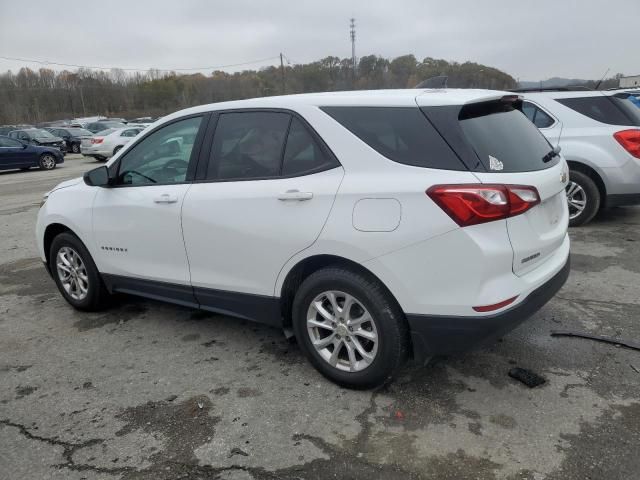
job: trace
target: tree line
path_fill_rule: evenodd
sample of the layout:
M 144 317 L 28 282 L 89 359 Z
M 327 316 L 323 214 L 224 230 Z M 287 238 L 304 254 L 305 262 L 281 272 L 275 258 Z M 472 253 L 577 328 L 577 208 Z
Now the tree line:
M 154 70 L 129 74 L 117 68 L 107 71 L 85 69 L 57 71 L 45 68 L 37 70 L 22 68 L 16 73 L 9 71 L 0 75 L 0 124 L 33 123 L 95 115 L 130 118 L 144 116 L 159 116 L 190 106 L 222 101 L 283 94 L 360 89 L 409 88 L 430 77 L 448 75 L 448 87 L 504 89 L 514 88 L 517 84 L 513 77 L 495 68 L 471 62 L 460 63 L 427 57 L 420 61 L 413 55 L 405 55 L 392 59 L 374 55 L 360 57 L 356 71 L 352 67 L 351 59 L 329 56 L 311 63 L 268 67 L 231 73 L 215 71 L 208 75 L 198 73 L 186 75 Z

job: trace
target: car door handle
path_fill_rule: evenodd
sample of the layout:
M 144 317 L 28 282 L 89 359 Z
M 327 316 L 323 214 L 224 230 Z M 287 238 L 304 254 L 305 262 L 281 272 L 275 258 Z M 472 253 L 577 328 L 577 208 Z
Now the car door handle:
M 155 203 L 164 204 L 176 203 L 178 200 L 177 196 L 168 194 L 165 193 L 153 199 Z
M 278 200 L 285 201 L 304 201 L 309 200 L 313 198 L 313 192 L 302 192 L 298 190 L 289 190 L 278 195 Z

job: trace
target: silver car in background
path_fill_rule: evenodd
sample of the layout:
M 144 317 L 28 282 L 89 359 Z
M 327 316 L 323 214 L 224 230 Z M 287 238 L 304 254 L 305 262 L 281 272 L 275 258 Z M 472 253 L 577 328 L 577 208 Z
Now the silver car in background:
M 99 132 L 93 136 L 88 138 L 83 138 L 80 149 L 83 156 L 92 157 L 101 161 L 105 161 L 117 153 L 123 147 L 128 143 L 144 129 L 140 127 L 125 127 L 127 128 L 109 129 Z
M 540 130 L 554 147 L 559 145 L 570 168 L 570 181 L 567 187 L 567 195 L 570 212 L 570 226 L 578 226 L 587 223 L 604 207 L 640 204 L 640 105 L 637 98 L 638 92 L 619 90 L 598 91 L 559 89 L 553 90 L 549 89 L 538 91 L 518 91 L 523 97 L 523 112 Z

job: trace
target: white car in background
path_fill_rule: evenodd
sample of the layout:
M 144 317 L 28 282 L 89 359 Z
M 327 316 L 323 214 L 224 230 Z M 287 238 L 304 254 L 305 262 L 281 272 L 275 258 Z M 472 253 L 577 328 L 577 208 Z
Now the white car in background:
M 640 110 L 637 89 L 600 91 L 557 89 L 544 89 L 539 91 L 515 90 L 524 97 L 522 109 L 524 113 L 540 130 L 554 147 L 559 145 L 570 169 L 570 181 L 567 187 L 567 193 L 571 226 L 578 226 L 589 222 L 601 208 L 606 207 L 640 204 Z
M 143 127 L 127 127 L 118 129 L 108 129 L 100 132 L 89 138 L 83 138 L 80 149 L 83 156 L 93 157 L 101 161 L 106 160 L 114 155 L 123 147 L 128 143 L 144 129 Z
M 261 322 L 292 332 L 314 366 L 335 383 L 365 389 L 389 381 L 409 355 L 422 362 L 431 355 L 458 352 L 511 330 L 544 305 L 564 283 L 569 273 L 568 212 L 565 191 L 568 173 L 565 161 L 518 109 L 519 96 L 488 90 L 410 90 L 342 92 L 261 98 L 194 107 L 163 118 L 107 164 L 57 186 L 48 195 L 39 211 L 36 231 L 39 253 L 65 299 L 76 309 L 95 310 L 108 304 L 110 292 L 129 293 Z

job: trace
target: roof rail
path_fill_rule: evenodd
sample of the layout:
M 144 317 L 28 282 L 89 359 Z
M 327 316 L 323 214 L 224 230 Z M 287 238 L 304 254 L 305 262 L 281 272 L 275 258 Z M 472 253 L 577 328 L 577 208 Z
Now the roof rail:
M 536 92 L 559 91 L 594 91 L 590 88 L 585 86 L 577 85 L 576 86 L 552 87 L 543 87 L 521 88 L 511 89 L 508 91 L 520 93 Z

